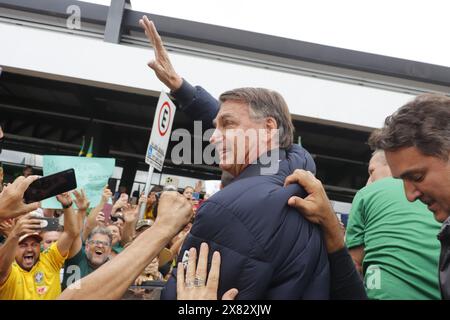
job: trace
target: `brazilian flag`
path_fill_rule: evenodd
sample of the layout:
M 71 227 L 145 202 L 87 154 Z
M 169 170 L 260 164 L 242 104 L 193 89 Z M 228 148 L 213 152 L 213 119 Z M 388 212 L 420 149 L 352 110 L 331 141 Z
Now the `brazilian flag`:
M 94 138 L 92 137 L 91 136 L 90 143 L 86 156 L 87 157 L 93 157 L 93 148 Z
M 85 142 L 85 136 L 83 136 L 82 139 L 82 143 L 78 156 L 81 156 L 79 157 L 86 155 L 84 154 Z

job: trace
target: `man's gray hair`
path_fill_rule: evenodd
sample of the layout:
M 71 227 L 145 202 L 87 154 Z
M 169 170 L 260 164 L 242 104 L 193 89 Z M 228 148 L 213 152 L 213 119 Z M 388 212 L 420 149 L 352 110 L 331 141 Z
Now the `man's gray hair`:
M 97 227 L 92 230 L 87 239 L 87 243 L 88 242 L 92 239 L 95 234 L 100 234 L 108 236 L 110 246 L 112 243 L 112 234 L 110 230 L 108 228 L 104 227 Z
M 289 148 L 293 143 L 293 136 L 294 128 L 289 110 L 286 102 L 282 96 L 278 92 L 263 88 L 239 88 L 222 93 L 219 98 L 220 102 L 222 103 L 229 100 L 239 101 L 248 104 L 250 108 L 250 116 L 258 119 L 271 117 L 276 120 L 278 131 L 279 129 L 280 148 Z

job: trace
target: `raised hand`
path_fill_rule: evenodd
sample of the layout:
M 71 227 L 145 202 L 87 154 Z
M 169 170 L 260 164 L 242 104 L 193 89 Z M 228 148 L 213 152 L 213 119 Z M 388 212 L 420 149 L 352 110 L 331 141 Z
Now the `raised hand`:
M 198 180 L 195 185 L 194 192 L 196 192 L 200 193 L 202 190 L 203 186 L 203 182 L 202 180 Z
M 176 235 L 183 228 L 188 224 L 191 219 L 193 215 L 192 204 L 184 196 L 179 193 L 175 191 L 166 191 L 161 194 L 158 205 L 158 213 L 157 217 L 155 221 L 155 225 L 159 225 L 163 228 L 167 229 L 170 234 Z
M 56 196 L 56 199 L 64 206 L 70 206 L 72 203 L 73 202 L 71 197 L 70 194 L 71 193 L 66 192 Z
M 111 197 L 112 197 L 112 193 L 110 189 L 109 190 L 108 185 L 106 185 L 103 189 L 102 197 L 101 199 L 101 203 L 106 204 Z
M 98 226 L 105 227 L 106 225 L 106 221 L 105 216 L 103 212 L 99 212 L 97 216 L 96 217 L 96 222 Z
M 86 211 L 89 207 L 90 203 L 83 189 L 82 189 L 79 191 L 75 190 L 72 192 L 75 198 L 75 203 L 79 211 Z
M 17 220 L 10 234 L 10 237 L 18 239 L 23 235 L 38 232 L 41 230 L 41 220 L 36 218 L 33 213 L 29 213 Z
M 155 59 L 153 59 L 147 64 L 155 73 L 159 80 L 165 84 L 170 90 L 175 91 L 181 87 L 183 81 L 181 77 L 177 74 L 171 63 L 169 56 L 166 50 L 153 22 L 148 19 L 147 16 L 143 16 L 143 18 L 139 20 L 139 25 L 143 28 L 145 33 L 154 49 L 155 55 Z
M 147 203 L 148 199 L 148 197 L 143 193 L 142 193 L 138 201 L 138 207 L 140 207 L 142 203 Z

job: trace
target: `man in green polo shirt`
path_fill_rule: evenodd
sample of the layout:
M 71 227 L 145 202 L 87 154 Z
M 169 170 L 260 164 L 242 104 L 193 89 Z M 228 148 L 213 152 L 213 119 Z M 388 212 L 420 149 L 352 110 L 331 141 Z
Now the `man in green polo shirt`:
M 104 227 L 97 227 L 92 230 L 87 239 L 84 248 L 81 244 L 81 239 L 78 243 L 79 249 L 74 256 L 66 260 L 64 266 L 64 274 L 62 286 L 63 289 L 79 280 L 92 272 L 108 261 L 112 248 L 112 235 L 110 230 Z
M 436 237 L 440 229 L 440 224 L 434 220 L 433 216 L 424 204 L 419 201 L 411 203 L 405 197 L 402 181 L 392 178 L 383 151 L 376 151 L 369 164 L 369 178 L 368 185 L 357 193 L 353 201 L 347 229 L 346 242 L 355 265 L 363 273 L 368 297 L 372 299 L 441 299 L 438 280 L 438 265 L 440 245 Z

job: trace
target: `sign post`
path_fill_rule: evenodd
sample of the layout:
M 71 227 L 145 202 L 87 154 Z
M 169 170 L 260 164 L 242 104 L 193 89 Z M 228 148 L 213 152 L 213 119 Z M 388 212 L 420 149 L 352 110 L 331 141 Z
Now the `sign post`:
M 144 191 L 144 194 L 148 197 L 150 190 L 151 180 L 155 167 L 158 171 L 162 171 L 163 166 L 166 153 L 171 134 L 171 133 L 176 107 L 164 91 L 162 91 L 160 96 L 158 102 L 155 114 L 150 138 L 146 154 L 145 161 L 149 165 L 149 169 Z M 139 209 L 139 219 L 144 219 L 146 204 L 143 203 Z

